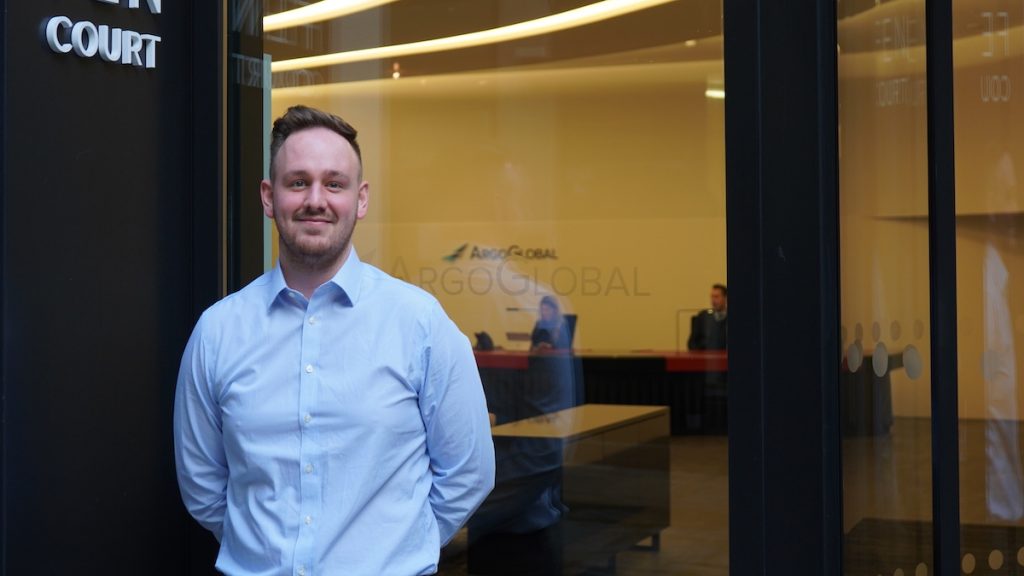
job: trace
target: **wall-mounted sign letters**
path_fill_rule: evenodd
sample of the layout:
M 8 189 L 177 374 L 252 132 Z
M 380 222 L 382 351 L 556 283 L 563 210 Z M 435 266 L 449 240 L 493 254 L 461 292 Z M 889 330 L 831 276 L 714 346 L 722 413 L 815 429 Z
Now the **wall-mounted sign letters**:
M 151 12 L 158 15 L 161 11 L 161 0 L 147 0 L 147 4 Z M 140 4 L 140 0 L 128 0 L 128 8 L 139 8 Z M 120 4 L 121 0 L 98 0 L 98 1 L 111 4 Z
M 51 17 L 46 23 L 45 32 L 46 44 L 56 53 L 65 54 L 73 52 L 80 57 L 87 58 L 99 57 L 104 61 L 155 69 L 157 62 L 157 45 L 162 40 L 160 36 L 132 31 L 106 25 L 97 25 L 92 22 L 84 20 L 76 22 L 66 16 Z M 154 14 L 161 14 L 161 0 L 146 0 L 147 8 Z M 128 0 L 128 9 L 139 9 L 140 0 Z M 120 4 L 120 0 L 96 0 L 107 4 Z

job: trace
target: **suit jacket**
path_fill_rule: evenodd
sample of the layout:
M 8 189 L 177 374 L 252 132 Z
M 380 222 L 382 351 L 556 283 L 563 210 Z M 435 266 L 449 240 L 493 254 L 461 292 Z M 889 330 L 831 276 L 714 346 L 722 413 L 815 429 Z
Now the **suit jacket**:
M 688 349 L 693 350 L 725 350 L 727 346 L 728 320 L 727 316 L 721 320 L 716 320 L 712 309 L 707 309 L 693 316 L 691 320 L 691 332 L 688 342 Z

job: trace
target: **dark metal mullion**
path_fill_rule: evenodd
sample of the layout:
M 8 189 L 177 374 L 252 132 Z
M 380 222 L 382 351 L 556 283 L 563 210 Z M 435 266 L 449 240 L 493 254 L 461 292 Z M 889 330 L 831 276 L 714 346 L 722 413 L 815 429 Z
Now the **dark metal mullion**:
M 8 419 L 6 410 L 7 404 L 6 352 L 8 344 L 0 331 L 0 388 L 0 574 L 6 573 L 7 544 L 8 540 L 7 505 L 7 424 Z M 7 38 L 5 15 L 7 11 L 7 1 L 0 0 L 0 246 L 8 245 L 4 228 L 6 207 L 7 189 L 5 174 L 9 174 L 7 169 L 6 138 L 6 93 L 7 89 L 6 72 L 6 43 L 3 39 Z M 5 287 L 6 269 L 6 260 L 4 252 L 0 252 L 0 325 L 5 325 L 6 307 L 7 300 Z
M 730 321 L 733 337 L 729 351 L 728 424 L 729 448 L 729 545 L 731 574 L 765 574 L 766 550 L 764 427 L 764 393 L 761 375 L 764 371 L 764 323 L 763 265 L 759 255 L 763 253 L 762 234 L 761 180 L 763 79 L 760 63 L 760 4 L 746 0 L 723 0 L 725 83 L 727 94 L 725 109 L 727 256 L 728 277 L 732 290 Z
M 822 507 L 823 561 L 825 568 L 839 574 L 842 568 L 843 521 L 842 445 L 839 376 L 842 354 L 839 336 L 841 316 L 841 289 L 839 269 L 840 250 L 839 227 L 839 169 L 838 52 L 837 7 L 835 2 L 823 2 L 819 4 L 817 21 L 818 83 L 819 208 L 820 212 L 820 297 L 820 363 L 822 390 L 822 414 L 823 454 L 822 458 L 823 500 Z
M 228 24 L 227 97 L 227 211 L 227 291 L 232 292 L 239 289 L 263 272 L 263 215 L 258 192 L 263 175 L 263 85 L 253 86 L 244 72 L 255 62 L 262 71 L 263 61 L 262 0 L 251 0 L 247 2 L 229 2 Z
M 771 0 L 725 0 L 726 152 L 728 275 L 730 286 L 729 399 L 729 452 L 730 574 L 773 576 L 777 574 L 837 574 L 841 572 L 841 500 L 838 405 L 839 351 L 836 73 L 835 8 L 831 3 L 782 3 Z M 790 362 L 793 349 L 801 351 L 801 362 Z
M 932 445 L 932 466 L 935 574 L 939 576 L 959 575 L 960 571 L 960 545 L 957 387 L 956 234 L 954 170 L 953 43 L 952 0 L 928 0 L 926 4 L 927 96 L 929 200 L 929 250 L 931 341 Z

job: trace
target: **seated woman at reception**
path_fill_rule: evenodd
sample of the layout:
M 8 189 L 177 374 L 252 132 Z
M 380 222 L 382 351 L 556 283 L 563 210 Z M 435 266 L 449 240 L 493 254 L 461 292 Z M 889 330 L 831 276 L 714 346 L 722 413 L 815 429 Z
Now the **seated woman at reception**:
M 539 310 L 539 316 L 531 335 L 531 351 L 537 351 L 555 349 L 568 349 L 571 345 L 571 334 L 564 317 L 561 313 L 558 302 L 553 296 L 547 295 L 541 299 Z

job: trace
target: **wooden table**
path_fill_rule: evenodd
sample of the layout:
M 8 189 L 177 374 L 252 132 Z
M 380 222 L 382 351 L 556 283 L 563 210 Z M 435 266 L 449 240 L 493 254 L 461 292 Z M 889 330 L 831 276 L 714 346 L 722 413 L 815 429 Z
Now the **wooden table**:
M 553 563 L 566 575 L 598 567 L 613 566 L 616 552 L 634 547 L 645 538 L 652 538 L 651 549 L 657 550 L 660 543 L 659 533 L 670 523 L 669 456 L 670 411 L 667 407 L 585 404 L 544 415 L 507 423 L 491 428 L 495 441 L 499 480 L 492 497 L 498 501 L 508 501 L 509 495 L 503 482 L 516 489 L 529 484 L 503 473 L 503 463 L 515 461 L 518 453 L 507 454 L 508 450 L 522 449 L 531 461 L 537 461 L 534 443 L 558 443 L 562 462 L 559 471 L 542 470 L 535 477 L 555 481 L 567 511 L 549 525 L 532 532 L 474 534 L 474 523 L 470 525 L 469 572 L 475 574 L 515 574 L 529 572 L 551 572 Z M 490 497 L 478 513 L 486 514 L 492 501 Z
M 501 436 L 558 438 L 568 441 L 574 441 L 644 422 L 659 421 L 670 414 L 668 407 L 586 404 L 545 415 L 513 422 L 492 428 L 492 436 Z

